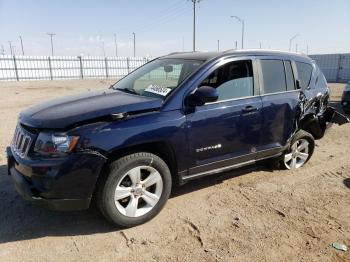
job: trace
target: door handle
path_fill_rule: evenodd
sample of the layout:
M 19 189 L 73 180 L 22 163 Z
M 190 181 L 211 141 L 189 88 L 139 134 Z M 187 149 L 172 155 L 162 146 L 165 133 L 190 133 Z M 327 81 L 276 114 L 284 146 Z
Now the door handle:
M 250 113 L 258 111 L 258 108 L 256 107 L 250 106 L 246 106 L 243 110 L 242 108 L 242 112 L 245 113 Z

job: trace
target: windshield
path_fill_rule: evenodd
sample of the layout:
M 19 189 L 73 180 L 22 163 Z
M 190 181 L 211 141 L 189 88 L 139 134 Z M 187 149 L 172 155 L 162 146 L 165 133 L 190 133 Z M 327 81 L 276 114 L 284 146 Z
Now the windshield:
M 197 60 L 175 59 L 157 59 L 141 67 L 116 83 L 112 88 L 126 92 L 144 96 L 164 98 L 180 85 L 183 81 L 201 65 L 205 61 Z

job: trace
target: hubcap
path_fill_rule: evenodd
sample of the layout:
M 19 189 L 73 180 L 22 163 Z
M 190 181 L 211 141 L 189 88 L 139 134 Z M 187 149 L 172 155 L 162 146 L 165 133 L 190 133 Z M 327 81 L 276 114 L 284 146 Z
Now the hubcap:
M 304 165 L 307 160 L 309 156 L 309 142 L 305 139 L 300 139 L 295 142 L 291 147 L 291 152 L 287 154 L 285 154 L 284 158 L 284 162 L 285 166 L 289 169 L 294 169 L 299 168 Z
M 148 166 L 138 166 L 128 171 L 122 178 L 119 182 L 116 188 L 114 197 L 116 206 L 119 212 L 124 215 L 130 217 L 138 217 L 144 215 L 153 209 L 158 202 L 161 196 L 163 189 L 163 183 L 162 178 L 160 174 L 155 168 Z

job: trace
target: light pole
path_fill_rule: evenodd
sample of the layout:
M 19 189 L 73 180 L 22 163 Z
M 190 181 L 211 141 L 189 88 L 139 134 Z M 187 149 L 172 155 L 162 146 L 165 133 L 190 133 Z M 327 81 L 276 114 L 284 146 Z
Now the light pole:
M 136 37 L 135 32 L 131 33 L 133 34 L 133 56 L 136 57 Z
M 220 50 L 220 40 L 217 40 L 217 49 L 219 53 Z
M 244 49 L 244 35 L 245 25 L 245 21 L 241 18 L 237 16 L 231 16 L 231 18 L 234 18 L 240 22 L 242 27 L 242 34 L 241 39 L 242 37 L 241 42 L 241 48 Z
M 291 51 L 292 45 L 292 41 L 298 36 L 300 35 L 298 34 L 294 35 L 291 39 L 290 37 L 289 44 L 289 51 Z
M 10 49 L 11 56 L 13 56 L 12 42 L 13 41 L 8 41 Z
M 51 55 L 53 56 L 54 55 L 53 42 L 53 36 L 57 35 L 53 33 L 48 33 L 46 34 L 50 36 L 51 44 Z
M 115 48 L 115 56 L 117 57 L 118 56 L 118 52 L 117 39 L 116 34 L 114 34 L 114 38 Z
M 23 43 L 22 36 L 19 36 L 20 42 L 21 44 L 22 56 L 24 56 L 24 50 Z

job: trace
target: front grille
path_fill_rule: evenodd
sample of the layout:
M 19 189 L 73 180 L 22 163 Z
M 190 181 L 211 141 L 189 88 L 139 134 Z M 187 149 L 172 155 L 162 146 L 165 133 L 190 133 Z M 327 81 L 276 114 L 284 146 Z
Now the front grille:
M 27 155 L 32 143 L 32 139 L 29 133 L 23 129 L 20 125 L 17 125 L 13 139 L 11 146 L 13 151 L 22 158 L 25 158 Z

